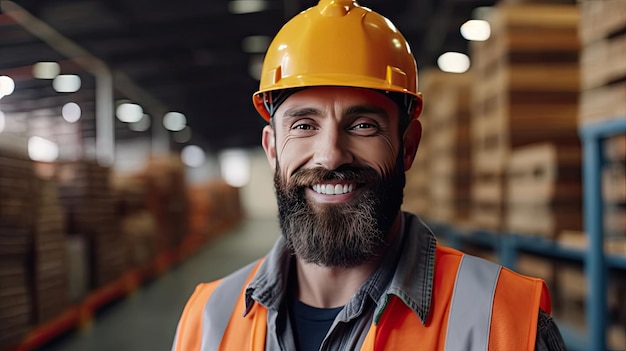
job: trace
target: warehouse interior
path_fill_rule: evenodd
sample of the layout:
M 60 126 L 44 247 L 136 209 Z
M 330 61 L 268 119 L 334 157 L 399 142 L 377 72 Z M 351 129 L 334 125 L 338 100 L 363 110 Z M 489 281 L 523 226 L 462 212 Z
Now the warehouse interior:
M 185 302 L 198 282 L 215 280 L 264 255 L 280 234 L 273 185 L 273 172 L 259 143 L 264 122 L 254 109 L 251 97 L 258 88 L 263 55 L 274 35 L 289 18 L 316 4 L 317 0 L 181 0 L 176 2 L 156 0 L 0 0 L 0 351 L 55 350 L 126 350 L 169 349 Z M 626 0 L 362 0 L 357 2 L 389 18 L 406 38 L 419 66 L 419 88 L 426 102 L 420 118 L 424 131 L 415 162 L 408 172 L 402 209 L 419 215 L 443 243 L 546 281 L 552 294 L 554 316 L 569 350 L 626 350 L 626 59 Z

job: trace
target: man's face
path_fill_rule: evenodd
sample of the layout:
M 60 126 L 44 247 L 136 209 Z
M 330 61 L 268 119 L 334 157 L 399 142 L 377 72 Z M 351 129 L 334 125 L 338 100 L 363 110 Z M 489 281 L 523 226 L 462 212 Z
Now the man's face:
M 398 108 L 391 100 L 379 93 L 366 89 L 330 87 L 306 89 L 293 94 L 278 109 L 274 117 L 273 128 L 268 126 L 264 129 L 263 142 L 270 163 L 276 167 L 275 185 L 279 208 L 280 225 L 288 244 L 295 255 L 307 262 L 329 267 L 350 267 L 363 263 L 376 255 L 400 209 L 404 184 L 404 152 L 398 128 Z

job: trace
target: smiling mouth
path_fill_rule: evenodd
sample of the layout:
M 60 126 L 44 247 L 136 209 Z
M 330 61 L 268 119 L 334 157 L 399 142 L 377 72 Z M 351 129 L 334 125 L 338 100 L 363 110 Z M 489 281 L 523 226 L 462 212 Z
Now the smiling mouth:
M 317 193 L 321 194 L 330 195 L 339 195 L 349 193 L 353 191 L 353 190 L 357 188 L 356 184 L 352 183 L 341 183 L 337 184 L 315 184 L 310 188 Z

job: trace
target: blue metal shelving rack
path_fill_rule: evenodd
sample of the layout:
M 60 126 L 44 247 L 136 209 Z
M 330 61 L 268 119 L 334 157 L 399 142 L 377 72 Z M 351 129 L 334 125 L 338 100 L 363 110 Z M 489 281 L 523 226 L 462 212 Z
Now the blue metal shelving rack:
M 602 351 L 607 350 L 606 336 L 607 318 L 607 268 L 626 270 L 626 256 L 604 254 L 604 246 L 603 203 L 601 184 L 601 171 L 604 163 L 603 146 L 605 138 L 626 133 L 626 116 L 614 119 L 582 125 L 579 130 L 583 151 L 583 197 L 584 228 L 588 238 L 588 246 L 586 250 L 564 247 L 549 239 L 537 237 L 530 237 L 513 233 L 502 234 L 481 230 L 458 230 L 450 225 L 427 222 L 429 226 L 452 247 L 461 248 L 467 243 L 487 247 L 495 251 L 502 265 L 515 270 L 518 252 L 529 252 L 544 256 L 584 262 L 587 289 L 586 312 L 587 335 L 583 336 L 564 325 L 559 325 L 569 348 L 573 350 L 587 350 Z
M 604 253 L 604 243 L 603 206 L 601 183 L 601 170 L 604 162 L 603 147 L 604 140 L 608 137 L 626 133 L 626 115 L 619 118 L 605 121 L 585 124 L 578 129 L 583 148 L 583 195 L 584 227 L 588 237 L 588 248 L 585 254 L 585 272 L 587 280 L 587 295 L 586 307 L 588 338 L 588 344 L 593 345 L 595 350 L 606 350 L 606 325 L 607 313 L 606 288 L 607 262 L 619 265 L 624 263 L 616 258 L 607 258 Z

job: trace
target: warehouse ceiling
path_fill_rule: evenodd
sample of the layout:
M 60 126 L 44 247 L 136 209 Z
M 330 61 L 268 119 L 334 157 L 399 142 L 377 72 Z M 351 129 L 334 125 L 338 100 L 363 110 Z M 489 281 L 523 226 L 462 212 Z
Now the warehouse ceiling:
M 192 132 L 192 142 L 216 151 L 225 148 L 258 146 L 260 139 L 260 132 L 264 122 L 258 117 L 251 103 L 251 96 L 259 83 L 250 73 L 250 66 L 262 60 L 262 54 L 246 52 L 244 43 L 249 36 L 274 36 L 287 19 L 315 4 L 315 0 L 267 0 L 260 11 L 240 14 L 233 13 L 235 2 L 224 0 L 22 0 L 15 3 L 85 50 L 106 63 L 118 78 L 123 76 L 130 80 L 115 79 L 115 98 L 144 99 L 140 102 L 146 111 L 161 111 L 152 104 L 164 109 L 185 113 Z M 467 52 L 467 43 L 459 34 L 459 25 L 471 18 L 474 8 L 493 5 L 496 0 L 361 0 L 360 4 L 371 8 L 392 20 L 411 44 L 420 68 L 434 65 L 437 57 L 445 51 Z M 25 79 L 24 86 L 20 86 L 19 75 L 28 75 L 30 66 L 38 61 L 55 60 L 61 62 L 62 71 L 80 71 L 75 62 L 60 54 L 55 45 L 19 29 L 20 25 L 3 15 L 0 19 L 0 74 L 7 72 L 18 76 L 12 109 L 17 112 L 48 104 L 54 105 L 54 91 L 42 88 L 44 83 Z M 93 79 L 83 78 L 82 94 L 92 94 L 95 89 Z M 138 133 L 128 132 L 118 120 L 117 138 L 131 138 Z M 138 87 L 141 93 L 128 93 L 129 81 Z

